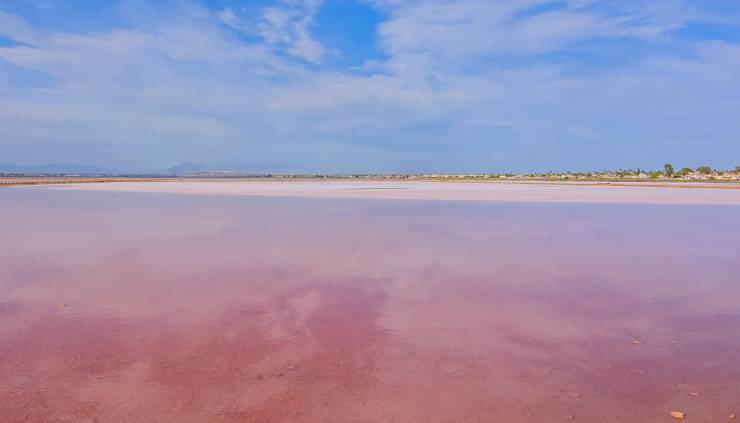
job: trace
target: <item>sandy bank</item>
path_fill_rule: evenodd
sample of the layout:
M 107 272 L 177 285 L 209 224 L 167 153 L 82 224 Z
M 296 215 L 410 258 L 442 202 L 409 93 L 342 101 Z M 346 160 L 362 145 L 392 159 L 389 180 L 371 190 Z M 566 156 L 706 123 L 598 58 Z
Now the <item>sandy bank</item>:
M 122 182 L 74 184 L 59 186 L 49 186 L 42 189 L 191 194 L 203 195 L 260 196 L 413 200 L 501 201 L 513 202 L 611 203 L 686 204 L 740 205 L 740 189 L 712 187 L 688 188 L 671 186 L 599 185 L 531 183 L 523 184 L 403 181 L 204 181 L 172 181 L 168 182 Z

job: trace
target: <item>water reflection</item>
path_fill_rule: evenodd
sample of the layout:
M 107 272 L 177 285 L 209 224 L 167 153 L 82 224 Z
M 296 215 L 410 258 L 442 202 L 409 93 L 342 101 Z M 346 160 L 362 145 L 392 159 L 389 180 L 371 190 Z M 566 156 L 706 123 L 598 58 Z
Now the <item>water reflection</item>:
M 673 409 L 686 412 L 692 421 L 722 421 L 740 410 L 740 249 L 738 207 L 535 204 L 252 198 L 61 192 L 28 188 L 0 191 L 0 421 L 473 421 L 548 422 L 561 420 L 631 422 L 665 421 Z

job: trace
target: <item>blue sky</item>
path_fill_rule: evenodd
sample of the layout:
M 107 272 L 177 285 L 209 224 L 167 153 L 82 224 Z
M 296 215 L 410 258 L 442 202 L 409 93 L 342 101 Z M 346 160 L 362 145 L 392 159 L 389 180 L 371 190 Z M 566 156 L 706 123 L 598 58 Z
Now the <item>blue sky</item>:
M 740 3 L 736 0 L 693 1 L 685 0 L 381 0 L 127 1 L 0 0 L 0 164 L 78 163 L 132 171 L 158 171 L 187 160 L 210 168 L 268 172 L 485 172 L 620 168 L 657 168 L 667 161 L 679 167 L 706 164 L 723 169 L 740 165 Z

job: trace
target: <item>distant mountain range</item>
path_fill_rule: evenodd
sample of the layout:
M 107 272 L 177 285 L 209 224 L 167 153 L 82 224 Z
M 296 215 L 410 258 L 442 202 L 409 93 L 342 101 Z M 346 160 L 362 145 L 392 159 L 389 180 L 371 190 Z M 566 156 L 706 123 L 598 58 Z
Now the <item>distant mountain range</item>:
M 173 175 L 182 175 L 191 173 L 195 173 L 199 172 L 204 171 L 203 165 L 189 162 L 185 162 L 174 166 L 167 169 L 168 172 Z
M 0 173 L 21 173 L 44 174 L 80 174 L 85 175 L 108 174 L 119 174 L 124 173 L 119 170 L 111 169 L 88 165 L 70 164 L 59 164 L 55 163 L 32 166 L 17 165 L 0 163 Z

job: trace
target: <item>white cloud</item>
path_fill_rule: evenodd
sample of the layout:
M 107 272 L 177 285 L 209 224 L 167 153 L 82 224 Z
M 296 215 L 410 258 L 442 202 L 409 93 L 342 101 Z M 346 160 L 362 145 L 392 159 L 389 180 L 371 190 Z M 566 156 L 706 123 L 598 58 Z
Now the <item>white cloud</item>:
M 239 31 L 244 32 L 251 32 L 249 26 L 243 23 L 241 18 L 230 8 L 226 8 L 221 11 L 218 16 L 221 22 Z
M 263 8 L 259 19 L 253 21 L 228 7 L 218 14 L 222 22 L 232 28 L 247 34 L 261 37 L 266 43 L 274 48 L 316 64 L 323 62 L 326 51 L 322 44 L 313 39 L 310 32 L 316 14 L 321 6 L 321 2 L 317 0 L 284 0 L 280 6 Z
M 564 49 L 574 42 L 602 37 L 656 38 L 682 27 L 695 13 L 678 0 L 667 0 L 659 5 L 649 1 L 626 0 L 606 7 L 607 2 L 585 1 L 569 1 L 566 7 L 534 13 L 529 13 L 539 7 L 544 7 L 553 4 L 548 0 L 503 0 L 493 3 L 487 0 L 434 0 L 421 2 L 397 0 L 380 2 L 391 13 L 392 19 L 380 25 L 379 32 L 381 44 L 385 51 L 392 55 L 425 53 L 446 63 L 458 63 L 462 60 L 478 60 L 491 54 L 525 55 L 556 51 Z

